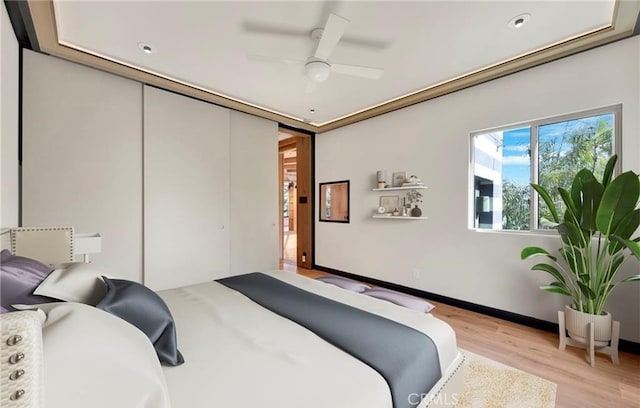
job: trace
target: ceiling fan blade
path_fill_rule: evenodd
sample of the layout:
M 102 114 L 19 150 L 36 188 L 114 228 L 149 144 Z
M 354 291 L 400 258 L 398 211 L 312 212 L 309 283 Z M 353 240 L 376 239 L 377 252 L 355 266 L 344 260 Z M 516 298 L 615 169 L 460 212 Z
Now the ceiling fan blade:
M 379 79 L 385 71 L 380 68 L 367 67 L 352 65 L 341 64 L 337 64 L 331 63 L 331 70 L 336 73 L 354 76 L 366 78 L 371 79 Z
M 264 22 L 253 20 L 247 20 L 242 23 L 243 30 L 248 33 L 274 35 L 292 37 L 309 37 L 309 29 L 290 26 L 282 26 L 278 24 Z
M 350 21 L 344 18 L 334 14 L 330 14 L 315 52 L 314 57 L 324 60 L 328 59 L 340 39 L 346 31 L 350 23 Z
M 340 39 L 341 44 L 354 46 L 361 48 L 367 48 L 375 50 L 384 50 L 389 48 L 393 44 L 393 40 L 371 38 L 367 38 L 358 36 L 344 35 L 341 40 Z
M 271 56 L 267 56 L 251 54 L 247 54 L 247 59 L 253 61 L 269 62 L 274 63 L 280 63 L 289 65 L 298 64 L 304 64 L 306 61 L 290 58 L 286 58 Z

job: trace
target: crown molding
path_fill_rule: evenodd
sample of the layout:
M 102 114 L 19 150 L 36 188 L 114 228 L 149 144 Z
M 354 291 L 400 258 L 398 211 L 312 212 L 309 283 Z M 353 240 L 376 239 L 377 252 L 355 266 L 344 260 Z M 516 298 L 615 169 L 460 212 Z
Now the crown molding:
M 238 100 L 234 99 L 181 82 L 60 44 L 58 40 L 52 0 L 28 0 L 28 6 L 36 33 L 38 51 L 148 84 L 249 114 L 278 122 L 282 124 L 314 133 L 322 133 L 381 115 L 508 75 L 635 35 L 634 31 L 640 20 L 640 0 L 616 0 L 612 25 L 532 52 L 418 91 L 402 97 L 326 123 L 313 124 Z

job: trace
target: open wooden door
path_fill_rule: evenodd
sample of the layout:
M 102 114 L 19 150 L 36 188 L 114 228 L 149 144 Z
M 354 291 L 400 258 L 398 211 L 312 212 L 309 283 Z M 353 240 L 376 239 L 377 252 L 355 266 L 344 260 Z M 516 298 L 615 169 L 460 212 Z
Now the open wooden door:
M 285 170 L 292 165 L 291 155 L 285 154 L 295 148 L 295 183 L 289 196 L 289 200 L 286 214 L 291 216 L 287 224 L 284 220 L 285 210 L 285 198 L 283 189 L 279 193 L 280 209 L 280 235 L 281 259 L 287 261 L 284 257 L 286 233 L 284 229 L 290 230 L 295 229 L 296 247 L 295 264 L 300 268 L 311 269 L 313 264 L 313 209 L 312 150 L 312 137 L 307 134 L 286 128 L 280 127 L 281 139 L 279 143 L 279 189 L 282 189 L 287 181 L 285 177 Z

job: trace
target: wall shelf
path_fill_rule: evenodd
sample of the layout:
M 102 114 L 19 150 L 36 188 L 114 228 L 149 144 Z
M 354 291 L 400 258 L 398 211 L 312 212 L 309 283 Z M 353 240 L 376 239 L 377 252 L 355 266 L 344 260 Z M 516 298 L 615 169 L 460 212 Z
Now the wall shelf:
M 414 186 L 393 187 L 381 188 L 375 188 L 371 190 L 373 191 L 391 191 L 406 190 L 427 189 L 427 186 L 421 185 L 416 185 Z
M 428 219 L 428 217 L 423 216 L 419 217 L 405 216 L 398 216 L 384 215 L 380 214 L 382 215 L 373 215 L 372 218 L 391 219 L 415 220 L 421 220 Z
M 375 192 L 400 191 L 405 191 L 401 204 L 399 200 L 401 196 L 390 196 L 386 198 L 392 199 L 396 197 L 396 204 L 386 209 L 386 213 L 375 213 L 371 216 L 376 219 L 413 220 L 424 220 L 429 218 L 425 216 L 415 217 L 410 215 L 406 216 L 398 215 L 391 215 L 389 210 L 393 210 L 393 206 L 398 211 L 404 203 L 405 200 L 408 200 L 408 196 L 412 195 L 411 191 L 420 190 L 424 190 L 428 188 L 424 185 L 420 184 L 421 185 L 410 185 L 398 187 L 374 188 L 371 190 Z M 419 197 L 420 198 L 423 194 L 415 192 Z M 412 209 L 408 208 L 409 212 Z M 418 200 L 419 203 L 422 200 Z M 382 206 L 382 201 L 380 203 Z

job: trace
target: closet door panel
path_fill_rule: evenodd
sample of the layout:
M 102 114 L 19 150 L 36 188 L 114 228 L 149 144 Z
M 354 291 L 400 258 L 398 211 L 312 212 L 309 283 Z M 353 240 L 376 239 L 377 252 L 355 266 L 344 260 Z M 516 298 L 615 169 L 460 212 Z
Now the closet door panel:
M 231 230 L 231 271 L 235 274 L 278 269 L 279 256 L 278 251 L 278 123 L 232 110 L 231 115 Z
M 230 196 L 229 187 L 229 136 L 230 114 L 228 109 L 151 87 L 144 86 L 144 283 L 153 289 L 158 290 L 198 283 L 229 275 L 229 242 Z
M 22 226 L 74 226 L 76 232 L 96 232 L 102 234 L 102 252 L 90 256 L 95 265 L 103 266 L 115 276 L 137 281 L 142 281 L 142 87 L 140 83 L 88 67 L 24 49 L 23 63 L 22 214 Z

